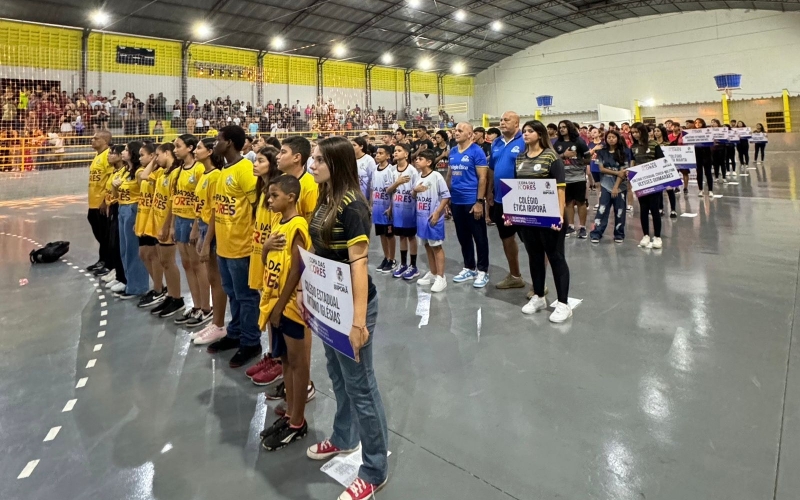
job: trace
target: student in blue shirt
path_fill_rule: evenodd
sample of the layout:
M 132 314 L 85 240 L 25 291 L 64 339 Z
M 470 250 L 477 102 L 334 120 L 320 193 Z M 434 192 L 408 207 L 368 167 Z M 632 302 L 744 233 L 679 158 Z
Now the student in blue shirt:
M 488 283 L 489 251 L 487 227 L 484 221 L 484 213 L 488 166 L 486 157 L 481 147 L 473 142 L 473 128 L 471 124 L 464 122 L 457 125 L 454 131 L 456 146 L 451 148 L 449 155 L 449 163 L 452 177 L 451 184 L 451 209 L 464 262 L 464 269 L 453 278 L 454 284 L 474 280 L 473 288 L 484 288 Z M 477 249 L 477 266 L 475 255 Z

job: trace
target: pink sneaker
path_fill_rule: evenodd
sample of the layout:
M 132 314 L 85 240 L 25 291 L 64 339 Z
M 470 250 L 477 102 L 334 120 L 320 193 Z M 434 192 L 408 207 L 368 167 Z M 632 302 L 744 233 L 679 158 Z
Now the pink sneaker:
M 211 344 L 221 339 L 226 337 L 227 331 L 225 327 L 217 327 L 211 324 L 212 328 L 203 335 L 199 337 L 194 339 L 193 342 L 196 345 L 204 345 Z
M 216 326 L 212 324 L 209 324 L 202 329 L 196 332 L 194 332 L 190 335 L 190 339 L 193 340 L 198 338 L 204 335 L 214 328 L 216 328 Z
M 357 448 L 349 450 L 342 450 L 333 445 L 328 438 L 323 441 L 313 445 L 307 449 L 307 456 L 314 460 L 325 460 L 339 454 L 348 454 L 359 450 L 361 446 L 360 443 Z
M 268 355 L 270 354 L 265 354 L 259 362 L 252 366 L 247 369 L 245 373 L 247 377 L 252 378 L 252 376 L 261 371 L 275 362 L 275 360 Z
M 356 478 L 351 485 L 339 496 L 338 500 L 363 500 L 371 498 L 374 498 L 374 494 L 382 489 L 387 483 L 388 479 L 379 485 L 374 485 L 359 478 Z
M 269 385 L 279 380 L 283 379 L 283 370 L 281 364 L 274 361 L 252 376 L 251 379 L 254 384 L 258 386 L 262 386 Z

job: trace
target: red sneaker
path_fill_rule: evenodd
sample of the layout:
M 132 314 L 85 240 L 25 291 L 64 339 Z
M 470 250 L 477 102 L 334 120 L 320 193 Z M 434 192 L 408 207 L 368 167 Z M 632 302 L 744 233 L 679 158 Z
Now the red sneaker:
M 359 478 L 356 478 L 351 485 L 339 496 L 339 500 L 363 500 L 373 498 L 375 493 L 382 489 L 387 483 L 388 479 L 379 485 L 374 485 Z
M 251 380 L 255 385 L 262 386 L 271 384 L 279 380 L 283 379 L 283 373 L 281 364 L 273 361 L 260 371 L 251 376 Z
M 252 366 L 247 369 L 245 373 L 248 377 L 252 378 L 256 374 L 272 364 L 276 363 L 275 359 L 266 354 L 265 354 L 259 362 Z
M 324 441 L 313 445 L 307 449 L 307 456 L 314 460 L 325 460 L 339 454 L 348 454 L 356 451 L 360 449 L 360 443 L 357 448 L 349 450 L 343 450 L 333 445 L 329 439 L 325 439 Z

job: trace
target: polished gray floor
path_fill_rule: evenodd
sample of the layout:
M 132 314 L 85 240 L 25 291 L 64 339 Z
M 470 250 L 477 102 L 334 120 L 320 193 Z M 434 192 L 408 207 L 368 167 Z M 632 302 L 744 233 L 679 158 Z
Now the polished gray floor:
M 376 336 L 376 367 L 391 430 L 391 483 L 377 498 L 392 499 L 781 499 L 800 499 L 800 359 L 797 353 L 800 232 L 800 167 L 793 152 L 771 152 L 767 164 L 715 192 L 725 196 L 710 202 L 697 197 L 696 186 L 679 199 L 679 211 L 698 215 L 664 223 L 664 250 L 640 250 L 638 214 L 628 222 L 626 243 L 567 240 L 572 296 L 583 300 L 569 323 L 554 326 L 545 313 L 523 317 L 524 291 L 479 290 L 451 283 L 445 293 L 429 296 L 411 284 L 375 275 L 380 297 L 379 327 Z M 46 182 L 64 187 L 45 174 L 2 187 L 23 201 L 0 201 L 0 252 L 0 444 L 0 499 L 213 499 L 224 498 L 334 499 L 343 489 L 304 456 L 305 447 L 328 434 L 335 405 L 319 344 L 314 347 L 313 376 L 320 394 L 309 406 L 310 436 L 300 444 L 272 454 L 259 450 L 258 433 L 273 417 L 259 389 L 226 363 L 228 356 L 211 356 L 189 343 L 186 332 L 99 292 L 79 269 L 94 261 L 95 246 L 85 219 L 85 198 L 64 196 L 26 202 L 25 197 L 47 195 Z M 41 243 L 66 238 L 73 243 L 66 263 L 31 267 L 27 255 L 34 245 L 24 237 Z M 506 265 L 494 228 L 490 228 L 493 282 L 504 278 Z M 451 225 L 446 246 L 449 276 L 460 270 L 460 256 Z M 16 479 L 30 461 L 40 460 L 27 478 Z M 43 442 L 52 428 L 61 426 L 54 440 Z M 75 398 L 73 410 L 61 411 Z M 374 240 L 372 262 L 379 255 Z

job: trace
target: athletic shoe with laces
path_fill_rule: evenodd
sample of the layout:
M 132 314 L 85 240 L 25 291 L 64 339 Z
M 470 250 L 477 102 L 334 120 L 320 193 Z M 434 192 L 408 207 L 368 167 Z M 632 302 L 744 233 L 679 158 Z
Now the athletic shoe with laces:
M 118 283 L 110 288 L 111 292 L 118 293 L 122 293 L 126 290 L 127 286 L 126 284 L 120 282 L 116 282 Z
M 704 192 L 702 190 L 698 193 L 698 197 L 702 198 L 704 196 Z
M 522 307 L 522 312 L 529 315 L 535 313 L 539 311 L 547 308 L 547 303 L 545 298 L 534 295 L 525 306 Z
M 192 328 L 200 326 L 208 323 L 212 320 L 213 316 L 213 308 L 206 312 L 201 309 L 199 309 L 191 315 L 192 316 L 186 324 L 187 327 Z
M 97 262 L 85 268 L 85 271 L 90 272 L 95 270 L 96 269 L 104 267 L 104 262 L 99 260 Z
M 676 211 L 671 211 L 670 214 L 670 218 L 673 219 L 677 219 L 678 217 L 678 215 Z
M 240 343 L 239 339 L 233 339 L 227 336 L 211 344 L 207 348 L 207 352 L 213 354 L 215 353 L 233 349 L 237 349 L 240 347 Z
M 162 289 L 160 293 L 153 290 L 143 297 L 140 301 L 137 306 L 140 308 L 145 308 L 162 303 L 166 298 L 166 290 Z
M 447 286 L 447 281 L 445 276 L 436 276 L 433 284 L 431 288 L 431 292 L 434 293 L 442 292 Z
M 532 289 L 528 291 L 527 295 L 527 299 L 532 299 L 535 295 L 535 293 L 533 289 Z M 543 294 L 546 296 L 549 294 L 549 290 L 547 286 L 545 285 Z
M 709 191 L 708 194 L 709 198 L 714 198 L 714 193 L 711 191 Z
M 284 400 L 275 407 L 274 413 L 279 416 L 285 416 L 287 411 L 287 404 L 285 398 L 285 390 L 284 392 Z M 316 392 L 315 387 L 313 381 L 308 385 L 307 392 L 307 403 L 313 400 L 316 396 Z
M 566 233 L 566 237 L 569 237 L 576 232 L 574 227 L 570 226 L 567 229 Z
M 200 309 L 190 308 L 186 308 L 182 314 L 177 317 L 174 321 L 175 324 L 184 324 L 188 323 L 196 312 Z
M 207 326 L 202 329 L 191 333 L 190 336 L 190 340 L 193 340 L 202 336 L 206 334 L 212 327 L 216 327 L 216 326 L 212 324 L 208 324 Z
M 245 375 L 250 378 L 257 373 L 269 366 L 278 362 L 272 357 L 267 353 L 255 364 L 250 367 L 245 371 Z
M 163 301 L 150 311 L 151 316 L 152 315 L 156 315 L 160 314 L 163 309 L 167 306 L 172 299 L 171 297 L 167 296 L 166 296 Z
M 245 365 L 254 358 L 258 357 L 262 352 L 262 346 L 258 344 L 253 346 L 241 346 L 230 360 L 229 365 L 230 368 L 238 368 Z
M 555 323 L 560 323 L 564 322 L 572 316 L 572 310 L 570 306 L 561 302 L 557 302 L 555 308 L 554 312 L 549 316 L 549 321 Z
M 220 340 L 226 337 L 227 333 L 226 327 L 217 327 L 216 325 L 210 324 L 204 334 L 195 338 L 192 342 L 196 345 L 206 345 L 211 344 Z
M 408 270 L 408 266 L 404 264 L 396 268 L 392 274 L 393 278 L 401 278 L 406 271 Z
M 100 277 L 106 275 L 112 270 L 104 267 L 100 268 L 98 268 L 93 271 L 92 270 L 92 274 L 96 277 Z
M 387 483 L 388 479 L 379 485 L 375 485 L 367 482 L 360 478 L 356 478 L 346 490 L 339 496 L 338 500 L 363 500 L 375 498 L 375 493 L 381 490 Z
M 662 241 L 660 237 L 655 237 L 652 242 L 652 248 L 655 249 L 661 249 L 663 245 Z
M 253 384 L 259 386 L 264 386 L 272 384 L 283 379 L 283 371 L 282 364 L 273 361 L 273 362 L 265 366 L 259 371 L 250 377 Z
M 407 268 L 407 270 L 402 274 L 402 278 L 405 280 L 411 280 L 420 275 L 419 271 L 417 267 L 413 265 L 412 265 Z
M 595 244 L 599 244 L 600 240 L 596 238 L 593 237 L 590 241 Z
M 683 194 L 686 195 L 688 195 L 688 188 L 684 188 L 683 190 Z
M 587 231 L 585 227 L 581 227 L 578 233 L 578 238 L 581 239 L 587 239 Z
M 137 305 L 138 308 L 145 307 L 143 304 L 152 299 L 155 294 L 155 290 L 150 290 L 144 295 L 143 295 Z
M 631 213 L 633 213 L 634 209 L 634 208 L 632 205 L 628 205 L 627 207 L 627 211 Z
M 101 281 L 108 283 L 116 279 L 116 271 L 114 270 L 110 270 L 105 274 L 100 276 Z
M 376 271 L 378 272 L 382 272 L 384 268 L 388 263 L 389 262 L 388 259 L 384 258 L 380 264 L 376 267 Z
M 184 309 L 185 305 L 183 297 L 177 298 L 167 297 L 164 303 L 168 302 L 160 312 L 157 313 L 160 318 L 165 318 L 170 317 Z
M 418 279 L 416 283 L 423 286 L 431 285 L 435 277 L 429 270 L 422 278 Z
M 286 395 L 285 387 L 285 383 L 282 382 L 276 386 L 274 386 L 265 392 L 265 400 L 281 400 L 285 399 Z
M 452 281 L 455 283 L 462 283 L 470 280 L 474 280 L 477 275 L 476 271 L 465 268 L 463 268 L 461 272 L 454 276 Z
M 594 209 L 598 209 L 599 207 L 599 203 L 595 205 L 594 204 Z
M 494 286 L 498 289 L 504 289 L 523 288 L 525 287 L 525 283 L 522 277 L 516 277 L 509 273 L 503 280 Z
M 618 244 L 622 244 L 624 241 L 624 240 L 619 238 L 615 238 L 614 241 L 614 242 Z
M 340 454 L 349 454 L 360 450 L 361 444 L 359 443 L 356 448 L 350 449 L 341 449 L 333 445 L 329 439 L 326 439 L 321 442 L 313 445 L 307 449 L 307 457 L 313 460 L 324 460 Z
M 645 248 L 647 248 L 649 244 L 650 246 L 651 241 L 650 237 L 647 235 L 645 235 L 639 243 L 638 247 L 639 246 Z
M 308 425 L 305 420 L 302 425 L 298 429 L 289 425 L 282 426 L 275 432 L 262 439 L 261 446 L 268 451 L 276 451 L 285 447 L 294 442 L 302 439 L 308 435 Z
M 485 287 L 489 282 L 489 274 L 483 271 L 478 271 L 473 284 L 473 287 L 477 289 Z
M 105 288 L 110 290 L 113 286 L 115 286 L 120 283 L 120 282 L 115 279 L 106 284 L 105 287 Z
M 392 272 L 395 268 L 397 264 L 395 260 L 388 260 L 386 264 L 381 271 L 384 274 L 388 274 Z
M 279 431 L 283 427 L 289 425 L 289 419 L 284 417 L 280 417 L 276 420 L 275 420 L 271 426 L 261 431 L 260 436 L 263 439 Z
M 128 293 L 123 291 L 123 292 L 119 293 L 115 293 L 115 296 L 119 298 L 121 300 L 130 300 L 135 298 L 138 297 L 137 295 Z

